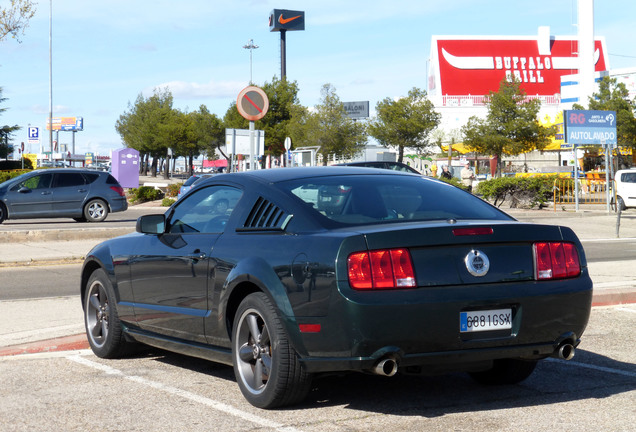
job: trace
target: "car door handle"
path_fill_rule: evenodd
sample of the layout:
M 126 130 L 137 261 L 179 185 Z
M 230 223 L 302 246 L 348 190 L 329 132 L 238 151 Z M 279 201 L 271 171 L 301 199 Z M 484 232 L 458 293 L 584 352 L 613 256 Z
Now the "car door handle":
M 88 191 L 85 189 L 78 189 L 79 194 L 80 193 L 84 193 Z
M 193 253 L 188 255 L 188 257 L 194 261 L 204 260 L 207 256 L 206 253 L 202 252 L 198 250 L 195 250 Z
M 41 195 L 50 195 L 53 193 L 50 191 L 45 191 L 41 192 Z

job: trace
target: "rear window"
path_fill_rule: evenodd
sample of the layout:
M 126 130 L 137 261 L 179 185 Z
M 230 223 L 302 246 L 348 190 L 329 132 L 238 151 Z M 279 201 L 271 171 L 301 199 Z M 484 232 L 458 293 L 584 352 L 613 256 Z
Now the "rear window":
M 190 176 L 183 185 L 184 186 L 190 186 L 200 177 L 198 176 Z
M 351 176 L 337 176 L 303 179 L 280 183 L 280 187 L 301 200 L 323 216 L 337 222 L 348 224 L 358 224 L 403 221 L 422 221 L 456 219 L 488 219 L 511 220 L 509 216 L 480 199 L 455 187 L 439 181 L 414 176 L 392 175 L 353 175 Z

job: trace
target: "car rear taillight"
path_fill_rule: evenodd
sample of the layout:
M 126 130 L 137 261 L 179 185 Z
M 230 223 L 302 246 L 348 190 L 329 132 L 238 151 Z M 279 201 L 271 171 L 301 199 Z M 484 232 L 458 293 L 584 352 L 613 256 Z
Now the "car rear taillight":
M 119 194 L 120 196 L 125 197 L 125 193 L 123 188 L 120 186 L 110 186 L 110 189 Z
M 578 253 L 574 244 L 565 242 L 540 242 L 534 244 L 534 249 L 536 272 L 536 279 L 540 280 L 568 278 L 578 276 L 581 270 Z
M 407 249 L 384 249 L 359 252 L 351 254 L 348 258 L 348 272 L 350 285 L 355 289 L 360 290 L 413 288 L 416 286 L 414 271 L 410 254 Z
M 462 236 L 483 235 L 489 235 L 493 234 L 493 228 L 489 227 L 470 227 L 466 228 L 458 228 L 451 230 L 455 236 Z

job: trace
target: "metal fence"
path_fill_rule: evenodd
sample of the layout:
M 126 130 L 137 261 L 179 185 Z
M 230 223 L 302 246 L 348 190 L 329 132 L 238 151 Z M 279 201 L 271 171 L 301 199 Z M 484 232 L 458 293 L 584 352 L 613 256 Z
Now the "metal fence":
M 585 177 L 581 177 L 578 181 L 578 196 L 579 204 L 607 204 L 607 186 L 605 178 L 598 173 L 587 173 Z M 554 196 L 553 200 L 554 204 L 572 204 L 576 202 L 576 186 L 573 178 L 557 178 L 554 183 Z

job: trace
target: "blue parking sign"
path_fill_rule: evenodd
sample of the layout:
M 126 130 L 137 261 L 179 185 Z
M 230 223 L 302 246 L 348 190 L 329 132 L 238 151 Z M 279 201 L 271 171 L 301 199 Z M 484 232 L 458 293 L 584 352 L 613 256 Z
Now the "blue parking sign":
M 39 128 L 37 127 L 29 127 L 28 130 L 28 139 L 29 143 L 39 143 Z

